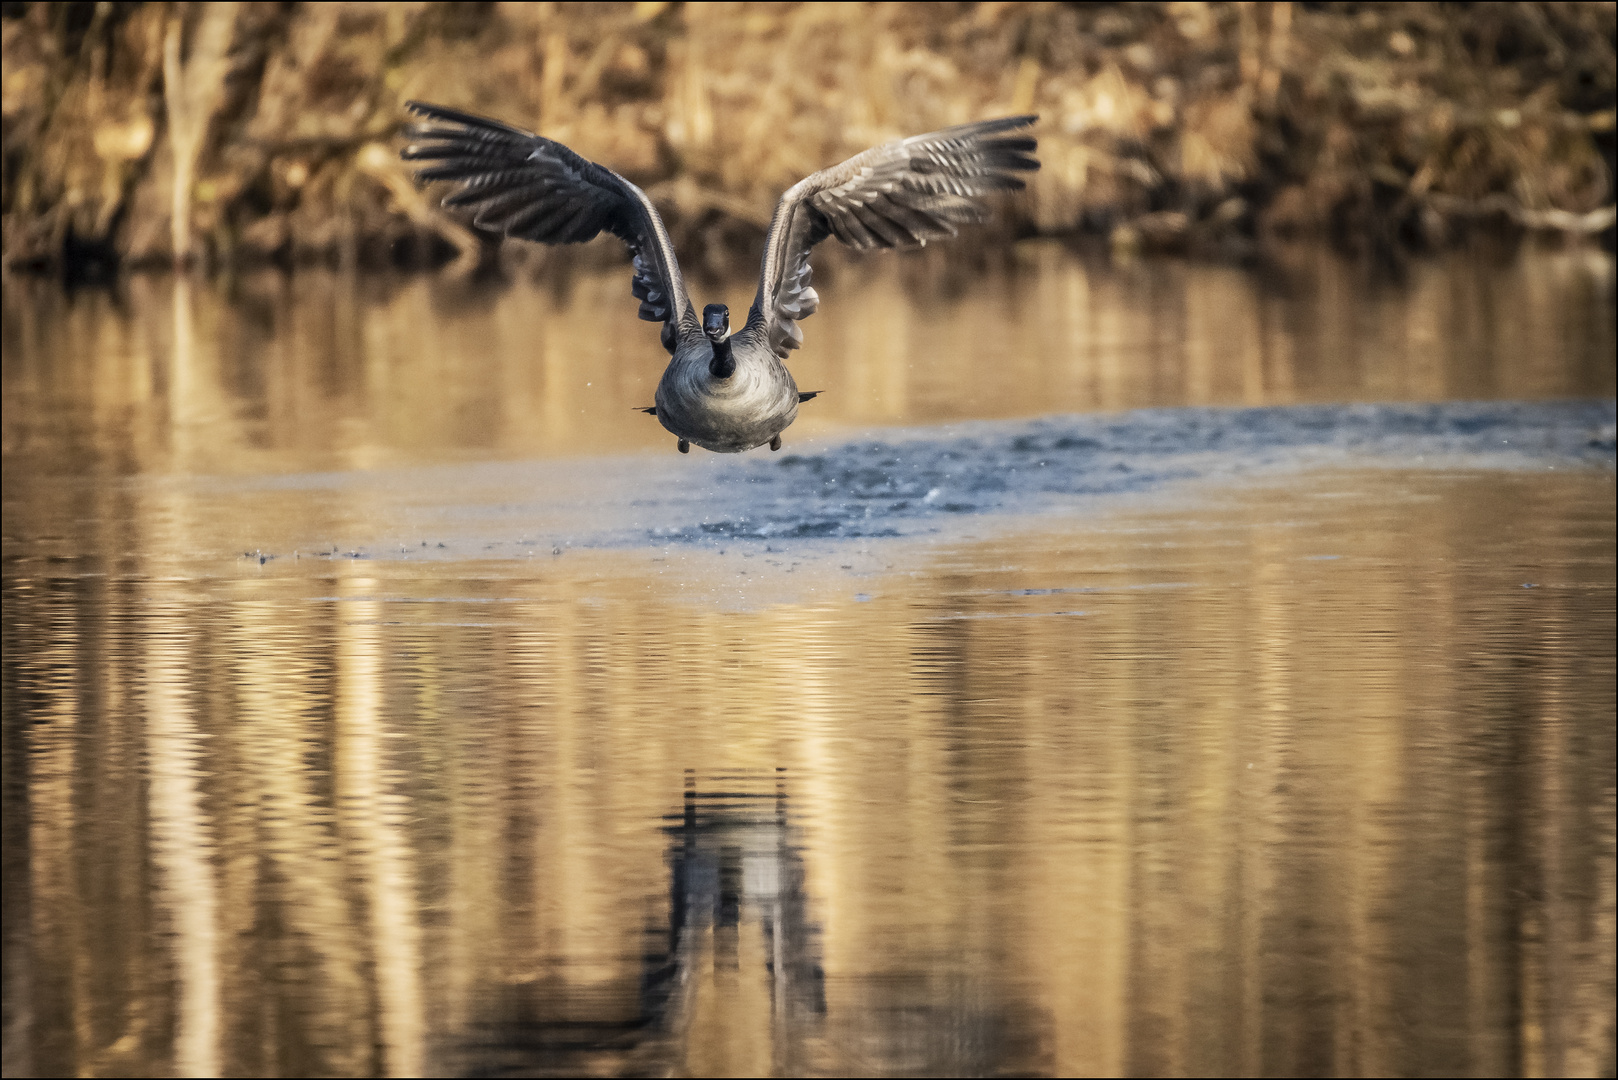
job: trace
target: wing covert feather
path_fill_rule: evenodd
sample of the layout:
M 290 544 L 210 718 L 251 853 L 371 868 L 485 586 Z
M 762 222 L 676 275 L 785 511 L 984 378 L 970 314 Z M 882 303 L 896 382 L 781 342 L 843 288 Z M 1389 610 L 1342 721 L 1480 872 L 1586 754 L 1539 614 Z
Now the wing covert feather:
M 801 344 L 802 333 L 795 323 L 818 309 L 818 297 L 811 285 L 810 251 L 830 235 L 855 248 L 905 248 L 956 235 L 960 225 L 982 221 L 987 213 L 977 199 L 990 192 L 1025 188 L 1019 173 L 1038 170 L 1035 138 L 1018 132 L 1038 119 L 1030 115 L 977 122 L 883 144 L 806 178 L 783 195 L 773 217 L 766 245 L 758 294 L 748 317 L 747 330 L 764 335 L 781 359 Z
M 405 161 L 425 163 L 415 173 L 418 183 L 445 181 L 458 186 L 441 201 L 443 206 L 468 211 L 476 227 L 531 241 L 554 244 L 587 242 L 605 230 L 622 239 L 632 251 L 634 274 L 630 289 L 640 304 L 639 317 L 664 324 L 661 340 L 671 353 L 681 333 L 701 333 L 668 233 L 654 206 L 640 188 L 611 170 L 583 158 L 560 143 L 499 122 L 449 108 L 412 101 L 405 108 L 426 121 L 406 129 L 411 142 L 400 154 Z

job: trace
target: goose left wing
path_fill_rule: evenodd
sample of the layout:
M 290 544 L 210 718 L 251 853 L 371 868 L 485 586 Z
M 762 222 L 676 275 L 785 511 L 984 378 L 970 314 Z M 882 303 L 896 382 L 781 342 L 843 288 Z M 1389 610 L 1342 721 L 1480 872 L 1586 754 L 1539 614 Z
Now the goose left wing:
M 956 235 L 959 225 L 982 220 L 987 214 L 977 198 L 992 191 L 1021 189 L 1026 185 L 1017 173 L 1037 170 L 1036 139 L 1021 132 L 1038 118 L 1029 114 L 962 125 L 881 145 L 808 177 L 781 196 L 767 238 L 759 289 L 744 330 L 764 335 L 779 358 L 801 345 L 802 333 L 795 323 L 818 309 L 818 296 L 810 284 L 809 255 L 814 245 L 832 235 L 854 248 L 905 248 Z
M 663 323 L 662 343 L 672 353 L 681 334 L 701 334 L 701 327 L 689 298 L 668 233 L 656 209 L 641 189 L 615 172 L 582 157 L 560 143 L 502 123 L 441 106 L 412 101 L 405 108 L 428 122 L 412 126 L 405 132 L 412 141 L 400 154 L 405 160 L 431 163 L 416 172 L 418 182 L 451 181 L 459 187 L 443 199 L 443 206 L 469 209 L 475 226 L 532 241 L 554 244 L 585 242 L 606 231 L 624 240 L 634 255 L 633 295 L 641 301 L 640 319 Z

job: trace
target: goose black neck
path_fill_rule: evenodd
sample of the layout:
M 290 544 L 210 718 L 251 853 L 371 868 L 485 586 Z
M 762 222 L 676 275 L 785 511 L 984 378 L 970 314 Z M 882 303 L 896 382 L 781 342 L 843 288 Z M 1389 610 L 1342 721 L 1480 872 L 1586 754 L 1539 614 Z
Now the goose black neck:
M 723 340 L 713 342 L 713 355 L 709 365 L 710 374 L 717 379 L 727 379 L 733 375 L 736 365 L 732 350 L 731 339 L 727 338 Z

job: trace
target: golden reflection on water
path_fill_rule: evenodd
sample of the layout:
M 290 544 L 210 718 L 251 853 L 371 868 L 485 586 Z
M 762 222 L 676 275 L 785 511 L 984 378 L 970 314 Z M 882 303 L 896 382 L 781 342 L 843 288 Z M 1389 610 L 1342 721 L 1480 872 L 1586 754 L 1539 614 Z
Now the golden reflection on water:
M 145 741 L 151 857 L 159 873 L 158 894 L 168 914 L 175 975 L 173 1071 L 181 1076 L 220 1076 L 220 994 L 217 887 L 212 826 L 202 809 L 202 736 L 195 723 L 189 700 L 196 690 L 186 660 L 193 628 L 183 606 L 153 597 L 154 631 L 146 635 L 146 707 Z
M 1611 473 L 1313 472 L 1027 534 L 927 547 L 888 545 L 893 573 L 817 571 L 816 587 L 751 610 L 723 610 L 705 598 L 734 555 L 587 552 L 548 562 L 241 563 L 230 576 L 173 573 L 200 508 L 131 501 L 127 555 L 9 561 L 5 584 L 7 1074 L 489 1072 L 1243 1074 L 1592 1074 L 1612 1070 L 1614 963 L 1614 490 Z
M 1107 265 L 1041 242 L 1016 245 L 1001 266 L 965 270 L 945 252 L 914 259 L 832 260 L 816 274 L 824 302 L 792 364 L 800 385 L 823 391 L 787 435 L 790 444 L 864 427 L 1154 406 L 1613 395 L 1613 260 L 1599 250 L 1530 251 L 1500 264 L 1468 254 L 1414 264 L 1398 284 L 1314 248 L 1286 255 L 1263 272 L 1169 260 Z M 654 326 L 635 320 L 623 266 L 544 280 L 477 285 L 445 279 L 263 274 L 204 286 L 139 275 L 107 291 L 64 296 L 52 283 L 8 277 L 3 295 L 5 451 L 48 471 L 219 473 L 355 468 L 445 459 L 613 453 L 670 447 L 666 432 L 632 407 L 650 404 L 664 359 Z M 698 292 L 745 312 L 754 285 L 741 282 Z

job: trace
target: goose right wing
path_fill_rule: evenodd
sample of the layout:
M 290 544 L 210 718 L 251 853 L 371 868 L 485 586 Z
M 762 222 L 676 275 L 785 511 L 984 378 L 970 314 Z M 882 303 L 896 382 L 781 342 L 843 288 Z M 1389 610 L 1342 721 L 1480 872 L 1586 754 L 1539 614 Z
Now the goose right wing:
M 662 342 L 671 353 L 681 333 L 701 334 L 666 228 L 644 191 L 614 172 L 581 157 L 562 144 L 498 122 L 448 108 L 411 101 L 406 109 L 428 121 L 406 129 L 411 142 L 400 154 L 406 160 L 432 163 L 416 172 L 418 182 L 451 181 L 459 187 L 443 199 L 443 206 L 467 208 L 477 227 L 528 240 L 552 244 L 585 242 L 605 230 L 625 241 L 634 255 L 633 295 L 641 301 L 640 319 L 663 323 Z
M 904 248 L 956 235 L 958 225 L 982 220 L 987 213 L 975 198 L 993 191 L 1025 188 L 1017 173 L 1038 170 L 1035 139 L 1025 134 L 1007 134 L 1032 125 L 1035 115 L 980 121 L 881 145 L 806 178 L 782 196 L 772 220 L 765 251 L 759 290 L 745 329 L 765 335 L 780 359 L 801 344 L 802 334 L 795 322 L 815 312 L 819 298 L 810 284 L 809 256 L 813 246 L 831 235 L 855 248 Z

